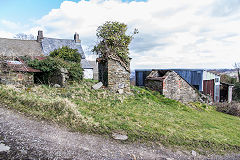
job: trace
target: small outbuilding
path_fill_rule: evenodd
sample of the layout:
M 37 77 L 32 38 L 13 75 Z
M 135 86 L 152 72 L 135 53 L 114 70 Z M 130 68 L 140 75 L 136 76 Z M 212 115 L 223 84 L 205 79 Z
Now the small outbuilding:
M 220 101 L 222 102 L 226 102 L 226 101 L 230 103 L 232 102 L 232 98 L 233 90 L 234 85 L 233 84 L 229 84 L 227 83 L 221 82 L 220 97 Z
M 99 58 L 97 59 L 98 65 L 98 77 L 99 81 L 103 83 L 103 85 L 107 87 L 111 90 L 115 92 L 122 93 L 129 93 L 130 91 L 130 62 L 127 64 L 121 61 L 121 59 L 116 57 L 109 57 L 107 58 Z
M 202 98 L 200 98 L 200 94 L 197 89 L 196 89 L 192 86 L 185 80 L 179 75 L 175 72 L 170 70 L 153 70 L 146 78 L 145 83 L 145 87 L 146 87 L 159 92 L 168 98 L 177 100 L 183 102 L 189 102 L 198 101 Z
M 34 84 L 34 78 L 33 73 L 41 72 L 40 70 L 34 69 L 26 65 L 22 60 L 17 58 L 17 59 L 12 60 L 8 58 L 3 58 L 0 62 L 0 83 L 3 84 L 23 85 L 25 85 L 25 86 Z

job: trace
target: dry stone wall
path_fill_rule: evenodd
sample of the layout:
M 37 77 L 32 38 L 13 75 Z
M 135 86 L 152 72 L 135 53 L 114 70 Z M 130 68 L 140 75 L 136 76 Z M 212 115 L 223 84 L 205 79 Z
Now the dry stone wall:
M 110 90 L 121 93 L 126 93 L 130 92 L 130 72 L 127 71 L 125 67 L 123 67 L 118 61 L 111 59 L 107 59 L 109 60 L 102 60 L 98 63 L 99 77 L 99 81 L 101 81 L 105 87 L 106 85 Z
M 108 86 L 111 90 L 116 91 L 123 90 L 123 92 L 130 92 L 130 73 L 117 61 L 110 59 L 108 61 Z
M 34 84 L 34 80 L 33 75 L 29 73 L 15 72 L 11 71 L 7 72 L 2 72 L 0 68 L 0 83 L 3 84 L 8 84 L 19 85 L 23 85 L 27 86 L 28 85 L 32 85 Z
M 166 72 L 166 77 L 163 82 L 163 95 L 168 98 L 177 100 L 182 102 L 186 102 L 199 101 L 200 99 L 200 95 L 196 89 L 195 89 L 182 78 L 175 72 L 168 72 L 167 74 Z
M 163 94 L 163 81 L 159 80 L 155 80 L 147 79 L 145 81 L 145 87 L 146 87 L 152 90 L 160 92 L 160 94 Z

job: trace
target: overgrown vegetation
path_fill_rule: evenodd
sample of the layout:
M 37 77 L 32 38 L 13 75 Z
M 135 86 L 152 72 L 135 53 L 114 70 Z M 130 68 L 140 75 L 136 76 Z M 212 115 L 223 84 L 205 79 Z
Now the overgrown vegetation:
M 38 83 L 49 84 L 49 78 L 50 78 L 61 70 L 61 68 L 67 69 L 67 70 L 69 74 L 69 80 L 72 81 L 80 82 L 83 78 L 83 70 L 80 63 L 81 61 L 81 57 L 80 53 L 77 52 L 77 49 L 72 49 L 68 47 L 62 47 L 50 53 L 50 56 L 47 56 L 46 59 L 40 60 L 34 59 L 36 60 L 31 60 L 27 57 L 23 57 L 24 60 L 26 60 L 29 66 L 42 71 L 42 73 L 37 73 L 36 79 L 38 80 Z
M 232 84 L 236 83 L 236 78 L 231 77 L 226 74 L 222 74 L 220 80 L 221 78 L 221 82 L 225 83 Z
M 233 90 L 233 100 L 238 101 L 240 101 L 240 82 L 236 82 L 238 83 L 235 83 Z
M 67 126 L 77 131 L 93 132 L 93 133 L 110 135 L 115 131 L 122 131 L 128 134 L 129 141 L 151 141 L 173 147 L 178 147 L 191 150 L 192 149 L 201 153 L 224 153 L 232 151 L 240 152 L 240 118 L 218 112 L 212 107 L 198 103 L 193 103 L 188 106 L 182 104 L 176 101 L 168 99 L 156 92 L 149 91 L 141 88 L 136 87 L 132 87 L 133 95 L 121 95 L 113 93 L 107 90 L 101 89 L 96 91 L 89 88 L 95 83 L 85 80 L 79 84 L 75 83 L 64 88 L 54 88 L 42 85 L 36 86 L 32 88 L 16 88 L 12 86 L 8 86 L 0 85 L 0 101 L 7 104 L 13 108 L 29 114 L 54 121 Z
M 81 61 L 81 56 L 77 49 L 73 49 L 66 46 L 61 47 L 63 48 L 55 49 L 55 50 L 51 52 L 49 56 L 52 57 L 60 58 L 64 60 L 65 61 L 80 63 Z
M 217 108 L 216 107 L 217 111 L 232 115 L 237 116 L 239 116 L 240 118 L 240 103 L 236 102 L 229 103 L 225 102 L 226 103 L 218 103 L 216 104 Z
M 99 41 L 97 45 L 95 46 L 94 47 L 92 51 L 100 55 L 100 57 L 105 58 L 115 57 L 119 58 L 125 63 L 129 63 L 129 48 L 128 48 L 130 43 L 133 38 L 134 33 L 135 34 L 139 33 L 137 29 L 135 29 L 133 35 L 129 35 L 126 34 L 127 29 L 127 25 L 123 23 L 107 21 L 107 22 L 97 28 L 97 32 L 96 35 Z

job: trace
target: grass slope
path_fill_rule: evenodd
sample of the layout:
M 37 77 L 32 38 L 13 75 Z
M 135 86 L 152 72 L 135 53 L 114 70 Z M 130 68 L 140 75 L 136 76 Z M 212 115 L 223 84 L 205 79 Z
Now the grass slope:
M 163 144 L 167 146 L 184 148 L 185 149 L 194 149 L 201 153 L 224 153 L 233 151 L 240 152 L 240 118 L 225 114 L 215 111 L 215 108 L 198 103 L 191 103 L 189 107 L 176 101 L 168 99 L 158 93 L 145 90 L 137 87 L 133 87 L 133 95 L 121 95 L 113 93 L 103 89 L 95 91 L 91 89 L 93 82 L 84 80 L 81 84 L 76 84 L 70 85 L 63 89 L 53 88 L 44 85 L 33 87 L 28 89 L 16 88 L 12 86 L 8 86 L 0 85 L 0 101 L 6 103 L 11 107 L 20 111 L 42 118 L 54 121 L 67 126 L 77 131 L 91 132 L 101 134 L 106 134 L 110 135 L 113 131 L 125 132 L 129 137 L 129 141 L 150 141 Z

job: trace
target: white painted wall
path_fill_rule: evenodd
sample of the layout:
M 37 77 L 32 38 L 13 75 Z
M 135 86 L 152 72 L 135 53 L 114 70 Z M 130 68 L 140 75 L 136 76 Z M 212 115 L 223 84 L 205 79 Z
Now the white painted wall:
M 84 72 L 84 77 L 82 78 L 87 79 L 93 79 L 93 69 L 84 69 L 83 74 Z

